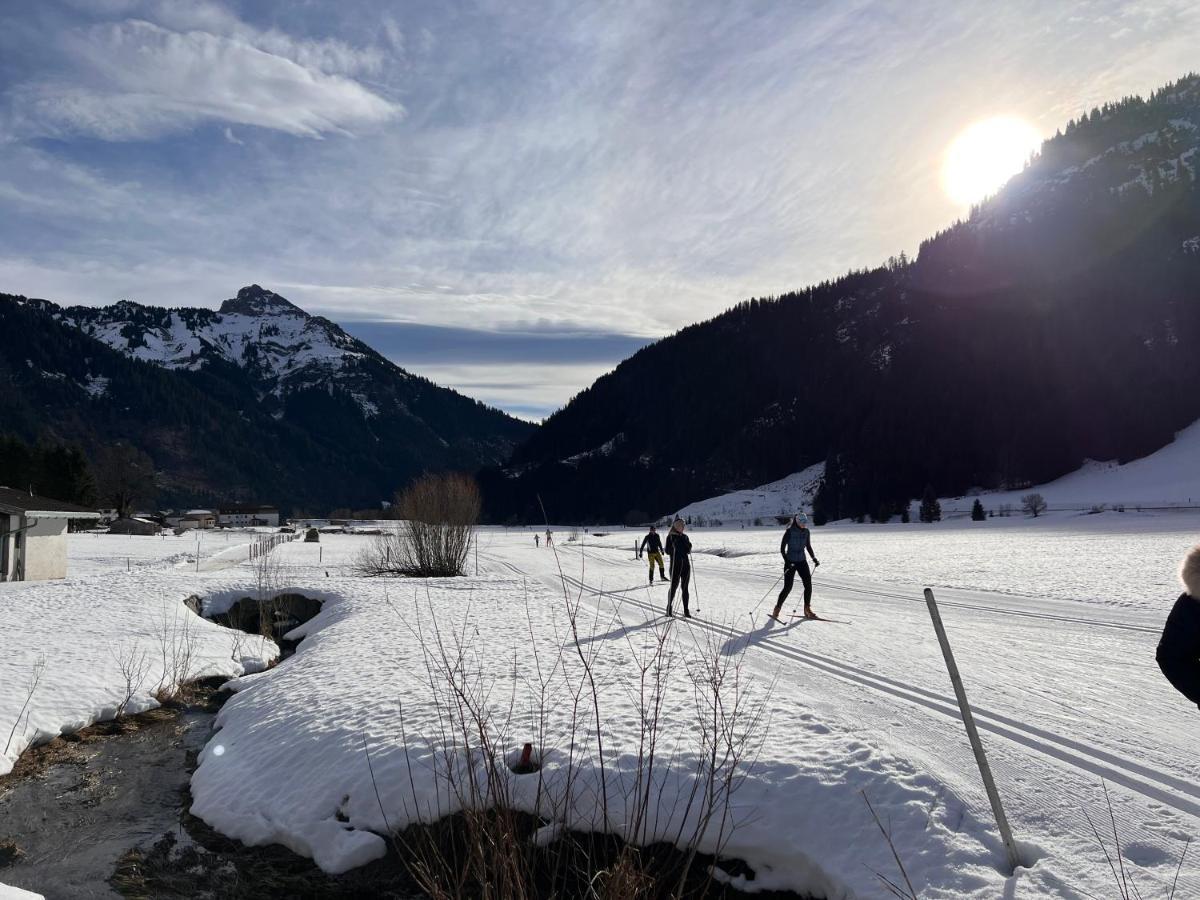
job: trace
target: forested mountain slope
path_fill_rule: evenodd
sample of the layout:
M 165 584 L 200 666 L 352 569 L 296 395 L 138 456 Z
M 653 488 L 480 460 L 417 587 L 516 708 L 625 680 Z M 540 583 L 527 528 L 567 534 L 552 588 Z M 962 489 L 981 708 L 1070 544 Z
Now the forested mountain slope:
M 242 500 L 275 503 L 289 507 L 373 506 L 426 469 L 473 469 L 502 461 L 534 427 L 403 370 L 327 320 L 310 316 L 272 292 L 251 285 L 217 310 L 153 308 L 126 301 L 105 308 L 61 307 L 47 301 L 0 294 L 0 430 L 25 439 L 76 443 L 92 454 L 103 444 L 123 439 L 150 454 L 161 474 L 163 504 Z
M 885 515 L 931 484 L 939 494 L 1045 482 L 1077 468 L 1083 459 L 1128 459 L 1150 453 L 1200 416 L 1200 191 L 1196 182 L 1200 139 L 1200 77 L 1190 76 L 1145 98 L 1131 98 L 1093 111 L 1047 142 L 1031 165 L 966 219 L 922 244 L 916 260 L 900 259 L 777 298 L 751 300 L 643 349 L 553 415 L 517 452 L 510 467 L 485 473 L 488 508 L 493 517 L 539 518 L 541 498 L 551 519 L 613 520 L 640 513 L 655 515 L 725 490 L 761 484 L 826 460 L 826 482 L 816 501 L 820 516 Z

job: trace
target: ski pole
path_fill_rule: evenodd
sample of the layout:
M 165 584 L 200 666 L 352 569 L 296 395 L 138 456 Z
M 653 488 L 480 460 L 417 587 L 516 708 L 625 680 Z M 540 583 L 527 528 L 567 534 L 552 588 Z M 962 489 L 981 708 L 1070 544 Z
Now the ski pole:
M 691 575 L 692 587 L 694 588 L 696 595 L 696 608 L 697 612 L 700 612 L 700 599 L 698 585 L 698 579 L 696 575 L 696 568 L 693 560 L 691 563 Z
M 781 573 L 775 580 L 767 591 L 758 602 L 752 610 L 750 614 L 753 617 L 757 610 L 771 593 L 772 593 L 779 582 L 785 576 Z

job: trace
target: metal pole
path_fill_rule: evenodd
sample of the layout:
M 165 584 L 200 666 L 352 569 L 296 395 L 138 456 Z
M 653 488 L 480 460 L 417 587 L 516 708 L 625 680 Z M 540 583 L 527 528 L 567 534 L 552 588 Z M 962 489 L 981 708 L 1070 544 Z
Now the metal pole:
M 957 699 L 963 721 L 1005 848 L 1010 869 L 1014 871 L 1021 864 L 1014 839 L 982 744 L 972 714 L 961 677 L 952 652 L 932 590 L 925 588 L 924 595 Z

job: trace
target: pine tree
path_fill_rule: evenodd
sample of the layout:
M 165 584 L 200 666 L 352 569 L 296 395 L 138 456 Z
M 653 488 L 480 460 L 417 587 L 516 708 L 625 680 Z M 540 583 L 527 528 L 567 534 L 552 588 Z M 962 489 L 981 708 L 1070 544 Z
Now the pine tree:
M 920 505 L 919 518 L 921 522 L 930 523 L 941 520 L 941 508 L 935 492 L 932 485 L 927 485 Z
M 977 498 L 974 502 L 971 513 L 971 517 L 973 521 L 982 521 L 986 519 L 986 514 L 981 501 Z

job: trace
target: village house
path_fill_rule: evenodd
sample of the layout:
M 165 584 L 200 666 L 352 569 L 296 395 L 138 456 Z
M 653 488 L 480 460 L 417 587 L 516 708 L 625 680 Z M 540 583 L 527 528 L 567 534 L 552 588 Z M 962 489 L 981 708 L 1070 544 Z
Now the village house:
M 222 507 L 217 513 L 217 524 L 224 526 L 244 527 L 249 526 L 276 526 L 280 525 L 279 511 L 277 507 L 265 505 L 234 505 Z
M 176 527 L 183 530 L 200 529 L 209 529 L 216 526 L 216 516 L 213 511 L 201 509 L 188 510 L 180 519 Z
M 99 519 L 98 511 L 72 504 L 37 496 L 27 492 L 0 487 L 0 581 L 26 581 L 65 578 L 67 571 L 67 527 L 70 519 Z

